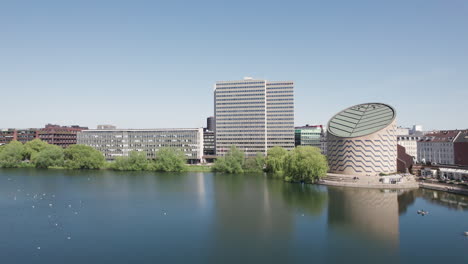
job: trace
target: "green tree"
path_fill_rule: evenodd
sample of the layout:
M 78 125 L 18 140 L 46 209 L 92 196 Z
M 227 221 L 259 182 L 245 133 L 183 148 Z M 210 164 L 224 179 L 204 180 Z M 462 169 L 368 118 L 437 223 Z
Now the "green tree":
M 244 153 L 241 151 L 235 146 L 231 146 L 230 150 L 227 152 L 225 156 L 221 157 L 218 158 L 213 166 L 213 171 L 228 173 L 242 173 L 245 171 L 243 170 L 244 164 Z
M 151 169 L 156 171 L 173 172 L 180 172 L 186 170 L 186 158 L 185 154 L 181 150 L 173 148 L 161 148 L 157 153 L 155 161 L 150 165 Z
M 256 153 L 258 154 L 254 157 L 249 157 L 245 159 L 243 168 L 245 171 L 254 172 L 262 172 L 264 168 L 265 158 L 263 154 L 261 153 Z
M 46 147 L 36 154 L 33 155 L 33 157 L 32 161 L 35 165 L 35 167 L 40 168 L 48 168 L 54 166 L 63 166 L 64 162 L 64 151 L 61 147 L 54 145 L 49 145 L 49 143 Z
M 27 142 L 24 145 L 24 159 L 29 160 L 33 160 L 35 155 L 36 155 L 50 145 L 50 144 L 39 139 L 34 139 L 34 140 Z
M 103 154 L 97 150 L 89 146 L 83 145 L 71 145 L 64 151 L 65 157 L 65 162 L 64 164 L 66 168 L 73 169 L 100 169 L 104 165 L 105 161 Z
M 131 151 L 128 157 L 117 157 L 115 161 L 112 163 L 111 168 L 115 170 L 128 171 L 138 171 L 147 170 L 148 168 L 148 163 L 147 156 L 145 152 Z
M 326 157 L 320 153 L 320 149 L 315 147 L 305 146 L 299 146 L 289 152 L 285 159 L 285 164 L 284 168 L 285 178 L 286 181 L 299 182 L 304 182 L 311 183 L 315 182 L 326 175 L 328 168 Z
M 267 153 L 266 164 L 266 171 L 274 174 L 279 174 L 281 175 L 283 173 L 284 169 L 285 160 L 289 152 L 285 149 L 277 146 L 276 147 L 270 148 Z
M 19 142 L 15 140 L 13 141 L 12 141 L 8 144 L 3 147 L 2 146 L 2 151 L 0 153 L 0 167 L 5 168 L 12 168 L 21 167 L 24 155 L 24 145 L 20 142 Z

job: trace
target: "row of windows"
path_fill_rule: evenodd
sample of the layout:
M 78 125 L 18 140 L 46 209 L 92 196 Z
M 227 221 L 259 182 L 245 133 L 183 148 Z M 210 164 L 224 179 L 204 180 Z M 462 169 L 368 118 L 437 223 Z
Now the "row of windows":
M 246 125 L 251 124 L 265 124 L 265 121 L 259 122 L 252 122 L 245 121 L 241 122 L 217 122 L 216 127 L 222 128 L 220 127 L 223 127 L 219 125 L 227 125 L 244 124 Z
M 295 107 L 291 106 L 279 106 L 277 107 L 271 106 L 267 108 L 270 109 L 291 109 Z
M 294 114 L 268 114 L 267 116 L 268 118 L 273 117 L 285 117 L 289 116 L 294 117 Z
M 216 117 L 218 120 L 231 120 L 225 118 L 233 117 L 246 116 L 243 118 L 239 118 L 239 120 L 241 119 L 245 119 L 245 117 L 250 117 L 248 118 L 255 116 L 263 116 L 264 118 L 265 114 L 263 113 L 259 114 L 239 114 L 231 115 L 233 114 L 225 115 L 227 114 L 221 115 L 218 114 Z M 265 119 L 263 118 L 257 118 L 260 119 Z M 233 118 L 232 120 L 234 120 Z
M 268 116 L 273 116 L 269 114 L 272 113 L 282 113 L 282 115 L 286 115 L 286 113 L 294 113 L 294 110 L 271 110 L 272 107 L 269 107 L 267 110 Z M 295 114 L 291 114 L 292 116 Z
M 260 92 L 263 94 L 265 93 L 265 89 L 247 89 L 237 90 L 235 89 L 236 87 L 232 88 L 219 90 L 218 89 L 215 91 L 216 95 L 221 94 L 239 93 L 249 93 Z M 258 88 L 256 87 L 248 87 L 251 88 Z M 265 88 L 261 86 L 260 86 L 260 88 Z M 246 87 L 241 87 L 244 88 L 248 88 Z
M 279 94 L 277 95 L 267 95 L 267 101 L 268 99 L 268 98 L 277 97 L 292 97 L 295 95 L 293 94 Z
M 260 126 L 245 126 L 240 128 L 244 128 L 247 129 L 256 128 L 264 128 L 265 126 L 266 125 L 262 125 Z M 218 126 L 215 128 L 220 129 L 234 128 L 232 127 L 234 126 Z
M 265 81 L 258 81 L 254 82 L 234 82 L 220 83 L 216 83 L 217 86 L 232 85 L 244 85 L 261 84 L 265 84 Z
M 248 108 L 260 108 L 264 109 L 265 108 L 264 105 L 260 105 L 255 106 L 227 106 L 217 107 L 217 109 L 231 109 Z M 228 111 L 226 112 L 230 112 L 232 111 Z
M 295 83 L 291 82 L 270 82 L 272 83 L 267 83 L 267 86 L 280 85 L 292 85 Z
M 263 130 L 257 130 L 259 129 L 255 130 L 245 129 L 240 130 L 242 129 L 238 129 L 234 130 L 233 129 L 229 130 L 223 130 L 218 132 L 227 133 L 237 133 L 252 132 L 252 133 L 254 132 L 265 133 L 265 132 L 264 128 Z M 218 134 L 217 135 L 218 137 Z
M 275 93 L 292 93 L 294 92 L 290 89 L 286 90 L 272 90 L 268 89 L 267 91 L 267 95 Z
M 265 121 L 265 118 L 254 118 L 243 117 L 239 118 L 220 118 L 216 121 L 218 121 L 217 124 L 223 124 L 221 123 L 219 122 L 221 121 L 228 121 L 245 120 L 249 120 L 247 121 L 256 120 L 261 120 Z
M 282 89 L 289 90 L 293 90 L 293 87 L 292 86 L 286 87 L 281 87 L 283 86 L 278 87 L 274 86 L 276 87 L 267 86 L 267 91 L 269 90 L 276 89 L 274 90 Z
M 265 98 L 263 97 L 248 97 L 242 98 L 236 97 L 238 98 L 219 99 L 216 99 L 216 101 L 249 101 L 253 100 L 260 101 L 264 102 L 265 100 Z
M 264 103 L 265 102 L 260 102 L 257 101 L 253 102 L 234 102 L 218 103 L 217 101 L 216 105 L 239 105 L 248 104 L 246 105 L 253 104 L 262 105 L 263 107 Z M 233 100 L 228 100 L 231 101 Z
M 243 112 L 241 113 L 250 112 L 263 112 L 264 114 L 265 110 L 264 109 L 260 110 L 231 110 L 223 111 L 216 109 L 216 116 L 219 116 L 218 112 L 219 113 L 231 113 L 230 115 L 224 115 L 227 116 L 237 116 L 237 114 L 232 114 L 232 113 Z M 222 107 L 225 108 L 227 107 Z M 250 114 L 245 114 L 248 115 Z M 231 106 L 230 108 L 232 108 Z
M 221 100 L 217 98 L 236 97 L 247 97 L 258 96 L 262 96 L 261 98 L 263 99 L 265 95 L 264 93 L 244 93 L 240 94 L 234 94 L 222 95 L 218 95 L 216 96 L 216 100 Z
M 267 100 L 268 102 L 273 101 L 291 101 L 294 99 L 292 98 L 280 98 L 276 99 L 269 99 Z

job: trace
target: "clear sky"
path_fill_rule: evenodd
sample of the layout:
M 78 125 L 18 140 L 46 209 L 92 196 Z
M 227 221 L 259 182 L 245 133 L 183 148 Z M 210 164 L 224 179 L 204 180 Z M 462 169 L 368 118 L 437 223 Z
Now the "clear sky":
M 374 101 L 388 103 L 396 108 L 399 125 L 421 124 L 428 129 L 468 128 L 468 0 L 423 0 L 315 1 L 277 0 L 259 1 L 252 0 L 208 1 L 198 0 L 138 1 L 56 0 L 27 1 L 19 0 L 0 2 L 0 127 L 41 127 L 48 122 L 66 125 L 78 124 L 94 128 L 98 124 L 114 124 L 122 128 L 196 127 L 205 125 L 205 118 L 213 114 L 213 86 L 216 81 L 241 79 L 246 76 L 271 80 L 295 80 L 295 125 L 326 124 L 332 115 L 351 105 Z

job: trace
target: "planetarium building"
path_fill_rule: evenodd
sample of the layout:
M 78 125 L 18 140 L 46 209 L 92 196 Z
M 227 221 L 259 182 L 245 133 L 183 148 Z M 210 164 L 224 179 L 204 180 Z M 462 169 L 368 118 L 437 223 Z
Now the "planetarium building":
M 330 172 L 333 173 L 362 176 L 367 175 L 375 176 L 381 173 L 392 173 L 397 171 L 397 148 L 396 125 L 396 112 L 391 106 L 380 103 L 367 103 L 350 107 L 340 112 L 331 118 L 328 124 L 327 143 Z

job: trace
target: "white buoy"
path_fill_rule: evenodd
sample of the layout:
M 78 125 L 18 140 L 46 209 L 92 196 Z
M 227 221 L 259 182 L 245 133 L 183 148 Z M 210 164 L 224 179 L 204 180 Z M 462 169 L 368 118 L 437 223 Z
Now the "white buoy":
M 55 226 L 58 226 L 58 223 L 55 223 Z
M 68 207 L 71 208 L 71 205 L 69 203 Z
M 32 207 L 33 208 L 35 208 L 34 204 Z
M 79 214 L 77 213 L 79 212 L 74 212 L 75 215 Z
M 54 205 L 50 204 L 49 203 L 49 207 L 52 207 Z
M 166 211 L 165 213 L 164 211 L 164 215 L 167 215 Z
M 66 238 L 69 240 L 71 240 L 71 237 L 69 236 Z
M 40 248 L 42 247 L 37 247 L 38 250 L 42 249 Z

